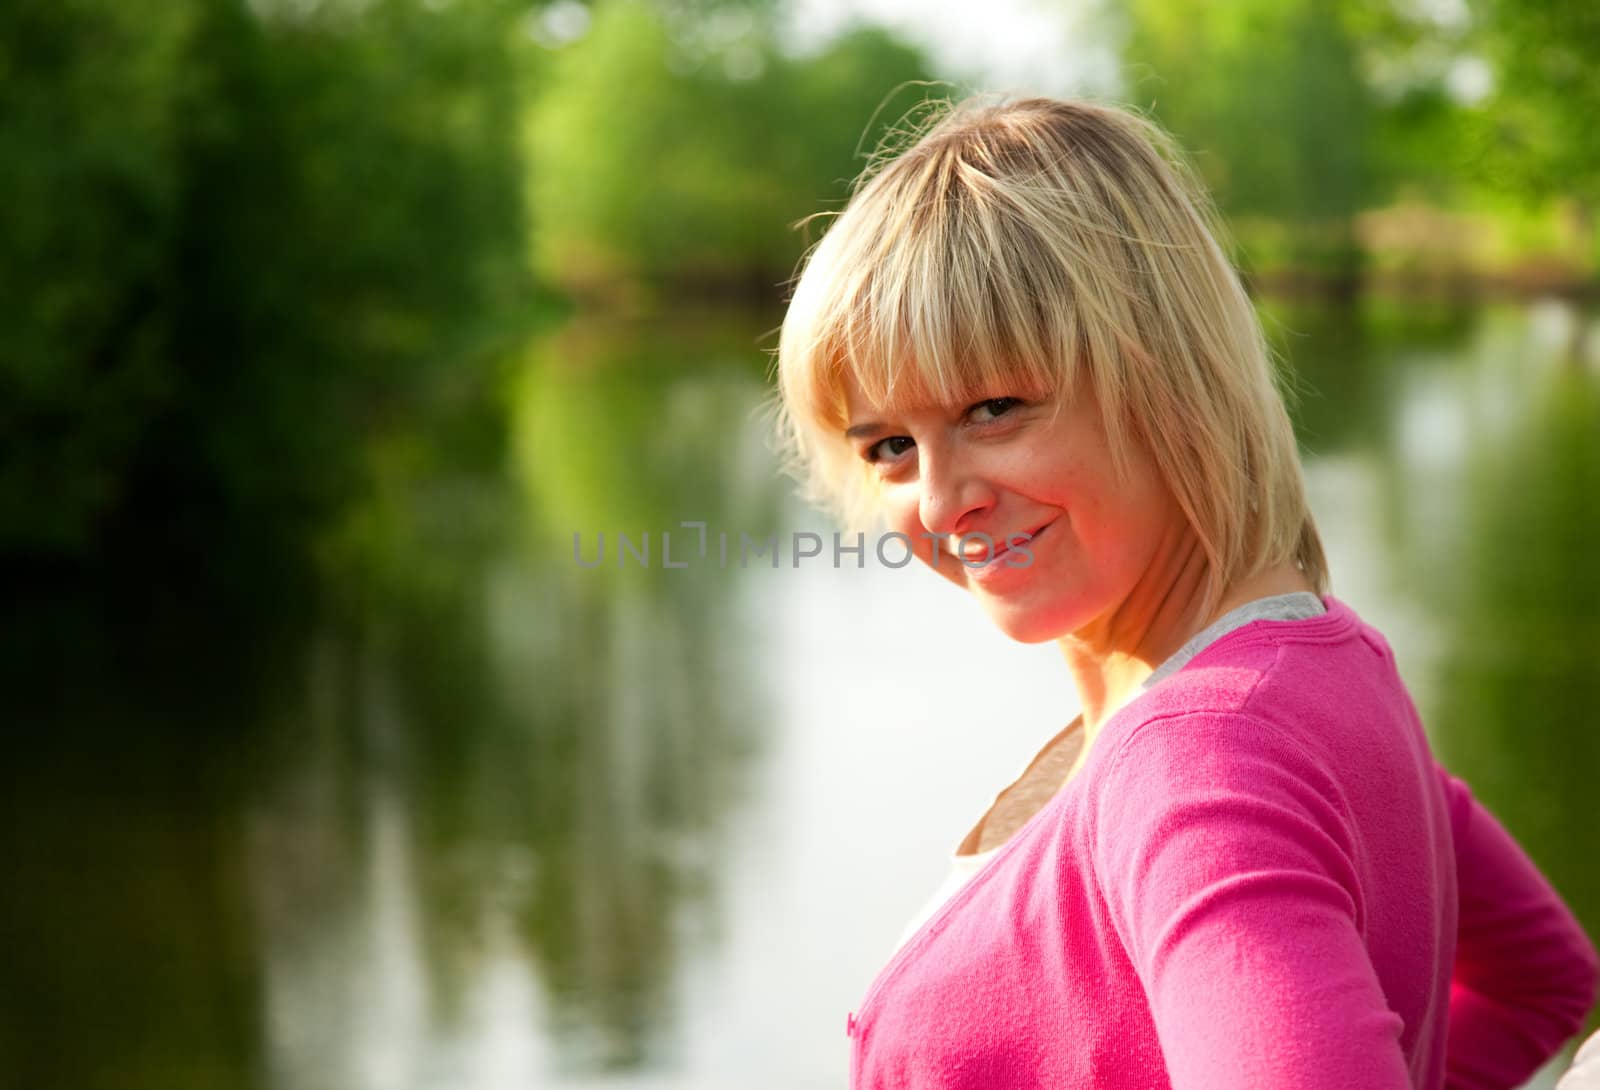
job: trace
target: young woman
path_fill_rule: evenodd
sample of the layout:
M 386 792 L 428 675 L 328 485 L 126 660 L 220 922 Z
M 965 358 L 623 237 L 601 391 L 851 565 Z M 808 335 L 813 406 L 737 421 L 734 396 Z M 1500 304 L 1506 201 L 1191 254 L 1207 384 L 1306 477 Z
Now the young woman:
M 1433 757 L 1386 640 L 1330 591 L 1323 549 L 1308 506 L 1294 438 L 1253 309 L 1212 233 L 1201 195 L 1153 125 L 1106 105 L 1033 99 L 970 102 L 954 109 L 902 154 L 872 170 L 806 262 L 783 327 L 778 362 L 782 431 L 811 494 L 854 526 L 885 525 L 929 567 L 973 593 L 996 625 L 1019 642 L 1057 641 L 1081 699 L 1082 715 L 1046 746 L 964 840 L 957 872 L 850 1015 L 852 1085 L 859 1088 L 1287 1088 L 1514 1087 L 1580 1028 L 1596 993 L 1596 953 L 1560 899 L 1506 832 Z

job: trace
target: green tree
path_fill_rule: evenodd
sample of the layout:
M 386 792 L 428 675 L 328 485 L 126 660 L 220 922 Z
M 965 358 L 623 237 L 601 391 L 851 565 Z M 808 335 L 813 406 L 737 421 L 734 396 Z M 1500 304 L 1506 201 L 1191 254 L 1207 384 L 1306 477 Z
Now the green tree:
M 1593 138 L 1596 118 L 1600 116 L 1600 8 L 1586 0 L 1478 0 L 1474 6 L 1478 27 L 1473 42 L 1491 62 L 1495 90 L 1482 106 L 1487 120 L 1483 162 L 1493 180 L 1537 198 L 1568 196 L 1580 199 L 1590 210 L 1600 199 L 1600 146 Z
M 1315 265 L 1345 277 L 1355 273 L 1357 257 L 1351 221 L 1371 192 L 1373 103 L 1362 76 L 1351 34 L 1338 7 L 1313 0 L 1239 0 L 1221 5 L 1192 0 L 1130 0 L 1124 57 L 1130 98 L 1147 106 L 1189 149 L 1224 211 L 1248 228 L 1251 219 L 1289 227 L 1282 254 L 1256 252 L 1253 257 Z
M 1477 0 L 1478 43 L 1492 64 L 1496 87 L 1478 116 L 1477 141 L 1473 144 L 1475 173 L 1498 195 L 1507 195 L 1524 205 L 1567 201 L 1569 234 L 1591 279 L 1600 265 L 1600 223 L 1595 212 L 1600 202 L 1600 146 L 1593 137 L 1600 111 L 1600 7 L 1583 0 Z M 1575 368 L 1587 357 L 1592 306 L 1579 291 L 1566 358 Z
M 836 42 L 818 58 L 785 58 L 757 18 L 733 23 L 737 33 L 710 34 L 643 0 L 612 0 L 598 4 L 586 35 L 557 55 L 528 123 L 536 267 L 544 276 L 579 294 L 616 297 L 645 290 L 775 293 L 801 252 L 801 238 L 783 227 L 845 194 L 845 183 L 862 165 L 851 157 L 875 108 L 896 85 L 926 75 L 920 55 L 878 31 L 863 31 Z
M 18 0 L 0 12 L 0 158 L 0 201 L 18 213 L 0 244 L 0 289 L 10 305 L 11 327 L 0 355 L 0 552 L 100 556 L 136 547 L 204 551 L 221 527 L 251 537 L 293 535 L 316 524 L 364 484 L 363 444 L 461 382 L 524 292 L 515 74 L 507 46 L 514 11 L 498 0 L 462 0 L 442 7 L 411 0 L 320 6 L 217 0 Z
M 171 384 L 164 362 L 168 333 L 161 311 L 170 295 L 165 270 L 181 184 L 176 154 L 183 84 L 177 77 L 195 16 L 192 4 L 101 4 L 86 0 L 18 0 L 0 7 L 0 183 L 0 206 L 7 208 L 6 229 L 0 232 L 0 295 L 7 303 L 6 332 L 0 340 L 0 548 L 31 547 L 46 551 L 77 546 L 89 536 L 97 519 L 121 497 L 118 469 Z

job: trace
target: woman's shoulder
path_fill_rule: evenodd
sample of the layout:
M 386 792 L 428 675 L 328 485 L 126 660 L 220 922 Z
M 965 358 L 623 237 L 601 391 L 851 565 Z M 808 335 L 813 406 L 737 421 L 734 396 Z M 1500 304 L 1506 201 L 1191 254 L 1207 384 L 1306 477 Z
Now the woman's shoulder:
M 1185 803 L 1192 797 L 1261 801 L 1315 815 L 1323 829 L 1367 825 L 1386 800 L 1417 795 L 1419 784 L 1433 783 L 1433 758 L 1416 709 L 1381 636 L 1346 607 L 1305 621 L 1248 626 L 1219 641 L 1159 685 L 1130 702 L 1108 721 L 1084 770 L 1085 800 L 1092 812 L 1134 800 L 1151 811 Z M 1416 799 L 1427 810 L 1434 800 Z
M 1125 737 L 1146 730 L 1150 723 L 1171 719 L 1241 718 L 1263 722 L 1284 734 L 1326 739 L 1369 721 L 1378 712 L 1386 719 L 1415 720 L 1415 711 L 1386 638 L 1339 599 L 1326 596 L 1327 612 L 1294 621 L 1258 621 L 1231 631 L 1201 650 L 1184 667 L 1119 710 L 1121 734 Z

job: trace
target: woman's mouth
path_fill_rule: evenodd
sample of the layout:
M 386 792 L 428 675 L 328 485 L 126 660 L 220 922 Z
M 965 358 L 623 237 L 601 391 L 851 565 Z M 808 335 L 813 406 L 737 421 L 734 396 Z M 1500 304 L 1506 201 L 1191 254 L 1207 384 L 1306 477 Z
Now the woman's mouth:
M 1056 521 L 1052 520 L 1029 531 L 1010 534 L 1002 541 L 991 542 L 981 541 L 977 549 L 968 544 L 958 558 L 970 574 L 975 574 L 990 571 L 1002 566 L 1012 568 L 1025 568 L 1032 565 L 1030 546 Z M 1026 562 L 1015 563 L 1005 560 L 1015 552 L 1022 552 L 1028 555 Z

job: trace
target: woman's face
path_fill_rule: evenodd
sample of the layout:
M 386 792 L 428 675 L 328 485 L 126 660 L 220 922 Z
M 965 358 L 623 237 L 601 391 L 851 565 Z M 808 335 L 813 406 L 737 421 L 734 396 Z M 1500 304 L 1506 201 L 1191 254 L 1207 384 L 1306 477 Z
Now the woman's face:
M 1127 478 L 1116 478 L 1098 402 L 1089 390 L 1053 417 L 1054 401 L 998 388 L 989 399 L 965 403 L 874 406 L 847 377 L 848 442 L 879 481 L 890 529 L 908 536 L 919 559 L 976 596 L 1000 629 L 1019 642 L 1039 642 L 1076 632 L 1120 606 L 1152 565 L 1183 545 L 1187 524 L 1144 449 L 1133 450 Z

